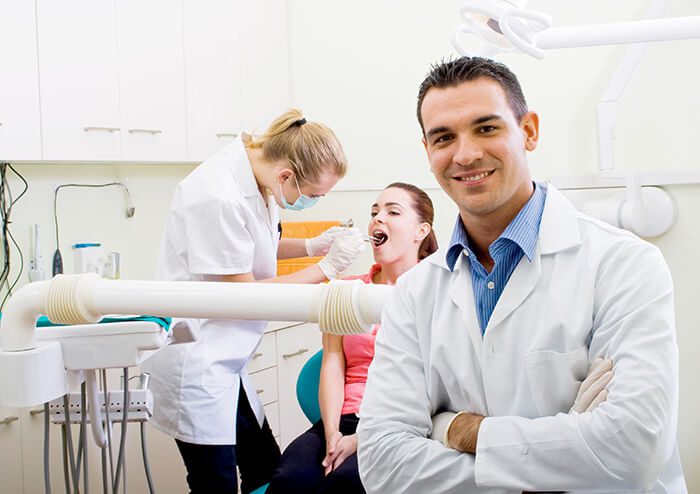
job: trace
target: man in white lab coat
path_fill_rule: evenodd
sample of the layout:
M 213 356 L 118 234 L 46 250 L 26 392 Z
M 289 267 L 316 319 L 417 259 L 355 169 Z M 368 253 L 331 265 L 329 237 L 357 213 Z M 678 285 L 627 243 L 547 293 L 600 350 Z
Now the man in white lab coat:
M 536 150 L 539 134 L 539 117 L 528 109 L 516 76 L 505 66 L 489 60 L 465 57 L 436 65 L 419 88 L 418 116 L 432 173 L 460 210 L 451 242 L 402 277 L 384 313 L 360 414 L 358 459 L 361 476 L 368 493 L 519 493 L 523 491 L 563 491 L 685 493 L 686 489 L 676 445 L 678 362 L 671 277 L 659 250 L 631 234 L 579 213 L 552 185 L 532 183 L 525 153 Z M 594 408 L 570 411 L 589 366 L 598 357 L 614 362 L 614 376 L 607 388 L 607 400 Z

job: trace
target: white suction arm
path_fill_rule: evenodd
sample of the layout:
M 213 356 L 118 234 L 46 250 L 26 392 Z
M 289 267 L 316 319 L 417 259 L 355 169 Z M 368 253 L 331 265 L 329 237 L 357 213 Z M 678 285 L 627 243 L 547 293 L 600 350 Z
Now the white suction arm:
M 391 286 L 366 284 L 360 281 L 336 281 L 323 285 L 295 284 L 198 282 L 136 281 L 99 279 L 94 273 L 79 275 L 59 275 L 49 281 L 26 284 L 9 300 L 7 309 L 0 323 L 0 348 L 6 352 L 28 350 L 36 347 L 34 328 L 38 316 L 45 313 L 52 322 L 70 324 L 95 323 L 108 314 L 145 314 L 164 317 L 271 320 L 319 322 L 322 331 L 340 333 L 370 331 L 372 324 L 380 321 L 382 307 L 391 290 Z M 351 290 L 337 290 L 338 286 L 351 286 Z M 344 317 L 328 315 L 343 311 Z M 345 295 L 328 295 L 337 292 Z

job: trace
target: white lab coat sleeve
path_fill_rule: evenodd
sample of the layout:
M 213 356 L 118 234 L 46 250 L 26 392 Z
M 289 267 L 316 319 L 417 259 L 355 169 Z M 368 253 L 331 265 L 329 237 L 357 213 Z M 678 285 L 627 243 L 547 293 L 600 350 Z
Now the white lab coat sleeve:
M 441 442 L 427 438 L 432 426 L 430 402 L 427 389 L 425 369 L 414 315 L 416 302 L 407 291 L 402 277 L 384 309 L 382 323 L 375 344 L 375 355 L 369 370 L 367 384 L 361 407 L 358 431 L 358 458 L 360 475 L 367 493 L 389 493 L 420 494 L 434 492 L 445 493 L 484 492 L 475 486 L 473 474 L 474 457 L 446 448 Z
M 489 417 L 482 422 L 478 438 L 475 467 L 476 484 L 480 486 L 515 488 L 528 491 L 560 491 L 581 490 L 597 492 L 637 492 L 650 490 L 672 453 L 675 442 L 677 411 L 678 361 L 675 331 L 672 283 L 668 269 L 658 249 L 635 239 L 618 245 L 604 256 L 605 260 L 591 269 L 597 269 L 589 360 L 599 356 L 612 358 L 615 376 L 608 388 L 608 400 L 592 412 L 580 414 L 560 413 L 554 416 L 532 419 L 511 416 Z
M 203 197 L 189 204 L 184 211 L 184 225 L 187 245 L 188 265 L 189 272 L 197 274 L 210 275 L 238 274 L 252 272 L 255 246 L 252 236 L 246 227 L 246 220 L 241 203 L 232 198 Z

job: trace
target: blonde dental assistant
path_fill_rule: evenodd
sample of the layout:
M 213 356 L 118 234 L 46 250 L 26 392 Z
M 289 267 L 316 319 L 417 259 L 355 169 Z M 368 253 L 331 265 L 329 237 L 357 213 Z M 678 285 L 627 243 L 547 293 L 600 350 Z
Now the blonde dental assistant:
M 192 171 L 176 188 L 158 262 L 157 275 L 158 279 L 203 281 L 316 283 L 338 276 L 365 247 L 359 230 L 333 228 L 312 239 L 280 239 L 278 206 L 297 211 L 309 207 L 330 190 L 346 172 L 346 160 L 341 145 L 332 131 L 322 124 L 306 121 L 299 110 L 290 110 L 275 120 L 259 139 L 243 133 L 233 142 Z M 260 340 L 266 321 L 193 319 L 173 322 L 190 326 L 200 337 L 191 344 L 166 346 L 145 363 L 144 370 L 150 373 L 155 406 L 152 424 L 175 439 L 187 469 L 187 481 L 192 493 L 237 492 L 236 465 L 240 469 L 243 493 L 248 492 L 268 481 L 279 457 L 279 452 L 254 389 L 250 384 L 244 369 Z M 276 277 L 276 259 L 324 254 L 324 258 L 317 264 L 290 275 Z

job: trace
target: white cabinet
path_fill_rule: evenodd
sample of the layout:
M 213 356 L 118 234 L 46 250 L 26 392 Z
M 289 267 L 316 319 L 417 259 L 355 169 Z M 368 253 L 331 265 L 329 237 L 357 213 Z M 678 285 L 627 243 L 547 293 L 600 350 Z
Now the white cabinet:
M 183 161 L 187 160 L 183 41 L 183 21 L 181 4 L 172 0 L 117 0 L 118 56 L 121 120 L 122 161 Z
M 35 4 L 29 1 L 0 0 L 0 161 L 25 160 L 41 160 L 41 145 L 36 33 Z
M 51 161 L 186 161 L 186 137 L 182 43 L 182 12 L 180 3 L 169 0 L 138 1 L 134 0 L 69 0 L 58 2 L 51 0 L 38 0 L 37 5 L 43 146 L 43 159 Z
M 309 323 L 300 324 L 292 323 L 270 323 L 270 327 L 264 336 L 248 367 L 248 371 L 263 404 L 268 421 L 282 450 L 294 439 L 310 427 L 310 423 L 299 407 L 296 395 L 296 386 L 298 375 L 306 361 L 322 347 L 321 335 L 317 324 Z
M 120 129 L 117 59 L 116 12 L 114 1 L 70 0 L 58 2 L 51 0 L 37 0 L 37 16 L 41 94 L 43 154 L 45 160 L 115 160 L 120 158 Z
M 21 493 L 23 490 L 23 483 L 22 475 L 17 473 L 22 471 L 22 461 L 21 430 L 18 410 L 0 407 L 0 452 L 0 482 L 2 482 L 2 492 L 13 493 Z
M 263 2 L 240 0 L 183 0 L 189 160 L 203 161 L 232 139 L 242 130 L 262 132 L 270 121 L 289 107 L 289 88 L 286 10 L 286 0 L 267 0 Z

